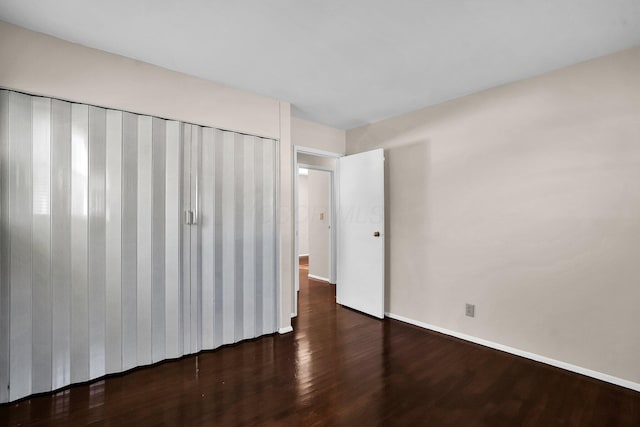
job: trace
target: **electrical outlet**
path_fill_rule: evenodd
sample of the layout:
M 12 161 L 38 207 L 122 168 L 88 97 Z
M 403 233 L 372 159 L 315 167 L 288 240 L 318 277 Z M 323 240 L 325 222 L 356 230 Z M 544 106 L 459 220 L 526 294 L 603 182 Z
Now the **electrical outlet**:
M 465 307 L 465 315 L 469 317 L 475 317 L 475 305 L 467 303 Z

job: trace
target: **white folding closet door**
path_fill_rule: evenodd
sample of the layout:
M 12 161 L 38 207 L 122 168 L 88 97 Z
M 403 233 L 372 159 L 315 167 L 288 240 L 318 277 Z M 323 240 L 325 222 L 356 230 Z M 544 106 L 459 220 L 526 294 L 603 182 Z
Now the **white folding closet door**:
M 185 154 L 189 150 L 190 159 L 184 159 L 183 199 L 185 218 L 193 218 L 193 224 L 185 225 L 183 255 L 183 281 L 191 280 L 190 286 L 183 285 L 192 298 L 184 298 L 185 313 L 188 305 L 191 314 L 188 334 L 192 337 L 190 343 L 191 352 L 214 348 L 276 331 L 277 296 L 276 291 L 276 215 L 275 208 L 276 186 L 276 158 L 277 144 L 273 140 L 192 125 L 184 125 Z M 186 172 L 186 165 L 190 165 L 190 170 Z M 187 244 L 192 250 L 185 251 Z
M 0 403 L 167 359 L 276 331 L 276 181 L 277 143 L 271 140 L 129 113 L 0 90 Z M 185 211 L 193 214 L 186 223 Z

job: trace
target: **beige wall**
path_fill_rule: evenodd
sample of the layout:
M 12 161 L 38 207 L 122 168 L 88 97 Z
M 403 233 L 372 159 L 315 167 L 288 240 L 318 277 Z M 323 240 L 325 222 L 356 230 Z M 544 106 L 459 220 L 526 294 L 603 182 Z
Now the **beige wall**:
M 0 69 L 0 86 L 30 93 L 150 115 L 280 139 L 279 101 L 229 87 L 117 55 L 71 43 L 49 36 L 31 31 L 0 21 L 0 55 L 2 62 Z
M 335 158 L 312 155 L 302 153 L 298 153 L 297 156 L 298 164 L 316 166 L 327 169 L 334 170 L 336 169 L 336 160 Z
M 487 91 L 346 132 L 348 154 L 383 147 L 387 161 L 387 310 L 393 314 L 512 347 L 631 381 L 640 383 L 640 342 L 637 325 L 640 318 L 640 65 L 640 47 Z M 464 317 L 464 304 L 476 303 L 476 318 Z
M 309 238 L 309 275 L 331 282 L 330 264 L 331 228 L 330 230 L 331 220 L 330 198 L 331 196 L 331 177 L 330 172 L 318 170 L 309 170 L 308 183 L 308 216 Z
M 289 103 L 280 102 L 280 161 L 279 165 L 280 183 L 279 205 L 280 261 L 280 326 L 282 331 L 292 331 L 291 320 L 293 309 L 293 301 L 292 297 L 296 292 L 294 288 L 294 227 L 293 178 L 293 149 L 291 139 L 291 107 Z
M 0 87 L 41 95 L 188 122 L 272 138 L 280 140 L 280 293 L 280 328 L 290 327 L 291 299 L 293 282 L 292 267 L 293 240 L 292 213 L 292 157 L 290 105 L 286 102 L 268 98 L 123 57 L 71 43 L 9 24 L 0 21 Z
M 345 154 L 345 141 L 346 135 L 345 131 L 298 118 L 292 117 L 291 129 L 292 135 L 292 140 L 294 145 L 326 151 L 339 154 Z

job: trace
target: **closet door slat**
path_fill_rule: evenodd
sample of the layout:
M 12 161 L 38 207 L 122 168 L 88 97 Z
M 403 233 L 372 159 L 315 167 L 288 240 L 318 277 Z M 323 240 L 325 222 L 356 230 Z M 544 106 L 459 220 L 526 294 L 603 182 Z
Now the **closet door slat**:
M 260 334 L 274 333 L 277 329 L 276 314 L 276 231 L 275 193 L 275 141 L 262 138 L 262 143 L 264 148 L 263 153 L 263 247 L 262 255 L 263 259 L 263 290 L 262 294 L 263 312 L 263 324 Z
M 257 206 L 255 202 L 256 196 L 255 192 L 256 178 L 254 171 L 255 166 L 254 161 L 255 154 L 256 138 L 251 136 L 243 136 L 242 140 L 243 148 L 243 181 L 244 185 L 243 192 L 243 250 L 242 257 L 243 281 L 242 286 L 243 290 L 242 295 L 242 335 L 243 339 L 252 338 L 256 336 L 255 327 L 255 293 L 256 273 L 255 269 L 256 247 L 256 214 Z
M 90 367 L 89 377 L 93 379 L 105 375 L 106 371 L 105 359 L 106 355 L 106 255 L 106 110 L 96 107 L 89 107 L 89 160 L 88 219 L 89 223 L 88 236 L 88 279 L 89 349 Z
M 190 222 L 191 200 L 191 134 L 192 126 L 189 124 L 182 124 L 182 157 L 183 161 L 182 166 L 182 207 L 183 217 L 181 218 L 182 230 L 182 278 L 181 295 L 182 313 L 181 320 L 182 354 L 191 354 L 191 273 L 190 257 L 191 245 L 191 225 L 187 222 Z
M 151 315 L 152 305 L 152 231 L 153 209 L 152 166 L 153 162 L 152 135 L 152 118 L 148 116 L 138 116 L 137 191 L 137 293 L 136 297 L 137 307 L 137 366 L 150 364 L 152 360 L 152 346 L 151 341 L 152 331 Z
M 225 132 L 223 140 L 222 205 L 222 313 L 223 332 L 222 344 L 235 343 L 235 330 L 236 268 L 236 254 L 235 250 L 236 238 L 235 234 L 236 230 L 235 225 L 236 220 L 235 211 L 236 207 L 235 200 L 236 195 L 235 178 L 235 133 Z
M 89 376 L 89 335 L 88 290 L 88 157 L 88 105 L 72 104 L 71 157 L 72 172 L 71 181 L 71 382 L 77 382 L 86 381 Z
M 122 174 L 123 114 L 119 111 L 107 110 L 106 115 L 106 180 L 105 231 L 106 239 L 105 278 L 106 317 L 105 370 L 107 374 L 115 373 L 122 371 L 122 352 L 123 346 L 122 323 Z
M 215 129 L 205 128 L 202 131 L 202 141 L 201 180 L 199 184 L 200 201 L 199 226 L 202 252 L 201 259 L 201 291 L 202 295 L 201 306 L 202 349 L 214 349 L 215 276 L 215 160 Z
M 165 193 L 166 180 L 165 176 L 166 162 L 166 143 L 167 121 L 153 117 L 152 130 L 152 207 L 151 211 L 152 233 L 151 299 L 152 313 L 151 317 L 152 339 L 152 363 L 165 359 L 166 336 L 165 311 Z
M 71 200 L 71 179 L 72 175 L 71 152 L 71 104 L 63 101 L 52 100 L 51 123 L 51 163 L 56 166 L 52 170 L 51 205 L 51 245 L 53 249 L 51 253 L 52 309 L 52 388 L 56 389 L 71 384 Z
M 223 344 L 224 332 L 224 301 L 223 250 L 223 200 L 224 160 L 224 143 L 225 133 L 220 130 L 214 130 L 214 186 L 215 190 L 214 211 L 213 215 L 215 240 L 214 243 L 214 293 L 214 348 Z
M 194 215 L 193 220 L 194 224 L 191 225 L 189 231 L 191 235 L 190 238 L 189 264 L 191 284 L 190 299 L 190 353 L 196 353 L 202 349 L 202 333 L 201 316 L 202 312 L 201 261 L 201 251 L 200 230 L 202 225 L 200 220 L 201 212 L 199 193 L 199 187 L 202 180 L 201 173 L 201 139 L 202 130 L 201 126 L 191 125 L 191 150 L 190 169 L 191 183 L 190 190 L 191 210 Z
M 10 219 L 8 198 L 10 185 L 10 178 L 9 167 L 11 159 L 9 153 L 9 118 L 10 92 L 0 89 L 0 202 L 0 248 L 0 348 L 9 349 L 10 345 L 9 333 L 10 317 L 9 291 L 10 287 L 9 263 L 10 259 Z M 9 384 L 10 368 L 9 351 L 0 351 L 0 403 L 9 401 Z
M 10 228 L 9 278 L 10 284 L 10 386 L 10 398 L 14 400 L 32 394 L 32 260 L 32 112 L 31 97 L 22 94 L 10 93 L 11 100 L 9 110 L 9 148 L 11 160 L 9 164 L 10 176 L 9 212 Z
M 32 393 L 38 393 L 50 390 L 52 385 L 52 332 L 51 328 L 52 316 L 51 293 L 51 99 L 32 96 L 33 172 L 33 240 L 32 244 L 33 268 L 33 313 L 32 317 L 33 325 L 32 348 L 33 354 Z
M 167 358 L 175 358 L 182 355 L 181 303 L 181 291 L 182 285 L 181 266 L 183 214 L 181 195 L 181 186 L 182 180 L 180 123 L 173 121 L 167 122 L 166 137 L 165 180 L 165 297 L 165 349 Z
M 130 113 L 123 113 L 122 170 L 122 241 L 121 260 L 122 294 L 122 370 L 129 370 L 137 365 L 137 351 L 138 347 L 137 338 L 138 325 L 137 320 L 137 223 L 137 207 L 138 199 L 137 195 L 138 135 L 137 116 Z

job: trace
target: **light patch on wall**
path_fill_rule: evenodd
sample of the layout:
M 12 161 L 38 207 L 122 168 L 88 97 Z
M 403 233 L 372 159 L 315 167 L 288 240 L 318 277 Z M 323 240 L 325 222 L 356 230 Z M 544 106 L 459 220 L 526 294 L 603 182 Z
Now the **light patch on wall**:
M 309 174 L 309 170 L 305 168 L 299 168 L 299 175 L 305 175 L 305 176 Z

